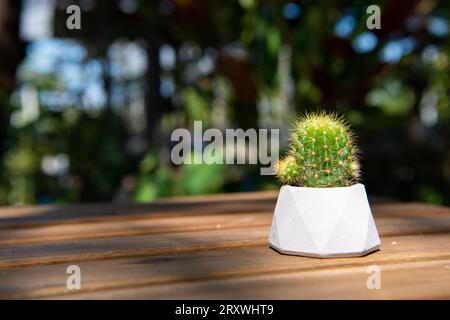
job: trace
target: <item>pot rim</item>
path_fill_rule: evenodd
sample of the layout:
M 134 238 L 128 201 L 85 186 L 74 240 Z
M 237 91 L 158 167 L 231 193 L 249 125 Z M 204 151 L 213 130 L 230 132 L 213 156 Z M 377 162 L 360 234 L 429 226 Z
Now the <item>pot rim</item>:
M 298 186 L 286 185 L 282 185 L 281 188 L 285 187 L 292 188 L 298 190 L 332 190 L 345 189 L 349 189 L 361 187 L 365 188 L 365 186 L 364 185 L 360 183 L 357 183 L 352 185 L 344 187 L 306 187 Z

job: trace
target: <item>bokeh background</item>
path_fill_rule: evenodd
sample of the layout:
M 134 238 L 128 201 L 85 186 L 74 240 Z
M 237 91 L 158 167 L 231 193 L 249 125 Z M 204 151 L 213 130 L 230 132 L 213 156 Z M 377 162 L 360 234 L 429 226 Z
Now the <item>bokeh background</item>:
M 449 63 L 450 41 L 450 1 L 422 0 L 351 1 L 199 0 L 22 0 L 0 0 L 0 203 L 4 205 L 108 201 L 150 201 L 167 196 L 278 189 L 274 177 L 260 176 L 258 166 L 242 165 L 193 165 L 175 166 L 170 162 L 171 134 L 175 128 L 192 128 L 194 120 L 202 120 L 205 128 L 281 128 L 283 150 L 292 119 L 308 110 L 334 110 L 345 116 L 357 134 L 362 156 L 363 181 L 370 194 L 401 200 L 450 204 L 450 73 Z M 66 29 L 66 7 L 76 3 L 82 10 L 82 30 Z M 366 30 L 367 6 L 377 4 L 381 9 L 381 30 Z

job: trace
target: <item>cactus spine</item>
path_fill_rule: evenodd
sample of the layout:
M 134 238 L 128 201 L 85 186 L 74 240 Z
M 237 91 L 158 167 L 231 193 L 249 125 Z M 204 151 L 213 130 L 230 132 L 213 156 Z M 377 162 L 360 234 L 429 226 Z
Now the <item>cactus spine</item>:
M 357 183 L 360 175 L 360 167 L 353 135 L 348 126 L 342 118 L 335 115 L 322 112 L 317 114 L 308 114 L 297 121 L 294 127 L 290 142 L 290 149 L 288 155 L 279 161 L 276 167 L 276 175 L 281 183 L 295 186 L 314 187 L 344 187 Z

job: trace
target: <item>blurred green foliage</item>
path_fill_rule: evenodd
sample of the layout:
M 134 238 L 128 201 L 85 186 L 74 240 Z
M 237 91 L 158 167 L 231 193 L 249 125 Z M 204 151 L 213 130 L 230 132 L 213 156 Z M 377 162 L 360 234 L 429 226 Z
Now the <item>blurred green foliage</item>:
M 37 119 L 24 117 L 18 91 L 11 96 L 6 123 L 8 134 L 4 147 L 0 192 L 0 201 L 5 204 L 81 202 L 118 200 L 151 201 L 160 197 L 277 188 L 274 177 L 262 177 L 255 166 L 194 165 L 174 166 L 170 161 L 171 131 L 180 127 L 191 129 L 195 120 L 203 120 L 204 130 L 210 127 L 220 128 L 251 127 L 280 128 L 286 135 L 295 116 L 307 110 L 328 109 L 344 114 L 356 132 L 362 152 L 362 178 L 370 193 L 403 199 L 450 204 L 450 83 L 449 60 L 450 44 L 449 27 L 450 3 L 446 1 L 344 1 L 339 3 L 327 1 L 274 1 L 252 0 L 226 1 L 160 0 L 150 2 L 141 0 L 135 13 L 116 15 L 114 26 L 100 25 L 102 10 L 118 10 L 116 2 L 95 7 L 85 16 L 86 29 L 81 35 L 62 32 L 62 37 L 76 37 L 78 45 L 86 49 L 87 55 L 76 63 L 87 70 L 93 60 L 102 67 L 100 84 L 106 93 L 105 108 L 82 108 L 82 90 L 69 87 L 63 80 L 64 72 L 58 67 L 54 73 L 36 72 L 25 63 L 17 71 L 18 88 L 24 85 L 33 86 L 41 95 L 47 91 L 72 92 L 77 98 L 76 102 L 56 111 L 41 101 Z M 109 73 L 112 68 L 110 46 L 125 38 L 130 41 L 141 41 L 148 55 L 148 71 L 143 75 L 113 78 Z M 377 3 L 382 9 L 382 30 L 366 30 L 366 7 Z M 166 68 L 158 50 L 167 44 L 174 50 L 175 64 Z M 139 114 L 138 94 L 145 94 L 146 114 Z M 367 50 L 368 32 L 377 40 Z M 116 103 L 116 92 L 124 92 L 121 100 Z M 60 12 L 56 20 L 56 26 L 65 12 Z M 139 124 L 143 117 L 146 123 L 145 130 Z M 285 134 L 282 147 L 287 143 Z

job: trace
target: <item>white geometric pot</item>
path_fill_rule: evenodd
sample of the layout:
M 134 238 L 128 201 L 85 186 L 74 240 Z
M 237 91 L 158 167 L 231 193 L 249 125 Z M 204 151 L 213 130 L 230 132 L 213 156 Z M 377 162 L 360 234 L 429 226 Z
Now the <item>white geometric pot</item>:
M 281 187 L 274 213 L 269 239 L 270 246 L 281 253 L 311 257 L 327 258 L 334 257 L 349 257 L 362 256 L 379 249 L 380 240 L 369 205 L 364 185 L 356 184 L 349 187 L 327 188 L 296 187 L 285 185 Z

